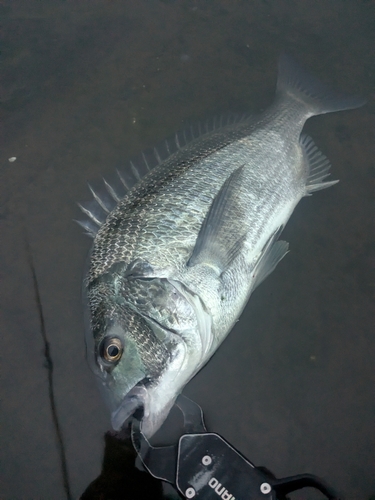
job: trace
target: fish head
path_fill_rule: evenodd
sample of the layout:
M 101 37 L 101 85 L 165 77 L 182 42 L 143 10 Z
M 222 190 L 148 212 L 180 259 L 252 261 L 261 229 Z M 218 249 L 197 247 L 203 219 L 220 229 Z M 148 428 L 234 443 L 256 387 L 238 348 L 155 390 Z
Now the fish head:
M 131 418 L 138 409 L 142 409 L 142 430 L 146 437 L 151 437 L 162 425 L 182 388 L 200 368 L 207 352 L 208 327 L 210 332 L 210 320 L 207 314 L 198 309 L 201 303 L 197 297 L 188 297 L 181 287 L 164 280 L 152 280 L 136 284 L 137 292 L 131 287 L 117 295 L 111 290 L 101 285 L 100 290 L 91 289 L 89 297 L 91 316 L 91 328 L 93 367 L 98 377 L 101 391 L 111 412 L 112 427 L 117 431 Z

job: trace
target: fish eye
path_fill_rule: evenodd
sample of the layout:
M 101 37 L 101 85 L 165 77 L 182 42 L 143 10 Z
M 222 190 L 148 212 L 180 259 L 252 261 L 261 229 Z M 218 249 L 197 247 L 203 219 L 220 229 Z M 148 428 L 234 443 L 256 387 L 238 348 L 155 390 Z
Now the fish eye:
M 123 345 L 120 339 L 116 337 L 110 337 L 103 339 L 100 348 L 100 354 L 102 358 L 106 361 L 110 363 L 114 363 L 120 360 L 123 352 Z

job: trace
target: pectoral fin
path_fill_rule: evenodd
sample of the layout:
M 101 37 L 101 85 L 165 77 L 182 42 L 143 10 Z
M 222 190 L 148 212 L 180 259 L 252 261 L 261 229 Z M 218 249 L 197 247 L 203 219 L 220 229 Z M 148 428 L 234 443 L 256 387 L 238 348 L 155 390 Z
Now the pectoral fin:
M 247 233 L 241 235 L 232 243 L 228 237 L 228 224 L 223 224 L 224 220 L 232 213 L 238 210 L 238 189 L 240 185 L 243 166 L 241 166 L 232 173 L 224 183 L 217 195 L 214 199 L 199 232 L 193 252 L 187 264 L 190 267 L 199 264 L 206 264 L 216 269 L 219 275 L 225 271 L 233 260 L 237 257 L 241 250 Z

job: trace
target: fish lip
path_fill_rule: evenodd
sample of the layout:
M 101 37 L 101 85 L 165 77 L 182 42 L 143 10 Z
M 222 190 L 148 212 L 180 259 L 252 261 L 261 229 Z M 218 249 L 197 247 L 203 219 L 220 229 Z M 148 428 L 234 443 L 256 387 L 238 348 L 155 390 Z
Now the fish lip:
M 111 417 L 111 422 L 112 426 L 115 431 L 120 431 L 123 426 L 130 417 L 132 417 L 137 410 L 142 409 L 142 412 L 145 406 L 147 398 L 147 390 L 146 386 L 150 383 L 148 379 L 144 379 L 137 383 L 126 395 L 118 407 L 112 412 Z

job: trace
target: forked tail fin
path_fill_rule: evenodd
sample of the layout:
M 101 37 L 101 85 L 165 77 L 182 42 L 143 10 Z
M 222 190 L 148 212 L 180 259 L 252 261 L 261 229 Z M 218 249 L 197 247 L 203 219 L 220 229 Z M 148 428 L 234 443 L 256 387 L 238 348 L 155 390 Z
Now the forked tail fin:
M 325 113 L 357 108 L 365 104 L 365 100 L 356 96 L 349 96 L 337 93 L 321 82 L 315 77 L 300 67 L 294 59 L 284 53 L 279 58 L 278 70 L 277 91 L 279 96 L 301 102 L 308 109 L 311 116 Z

